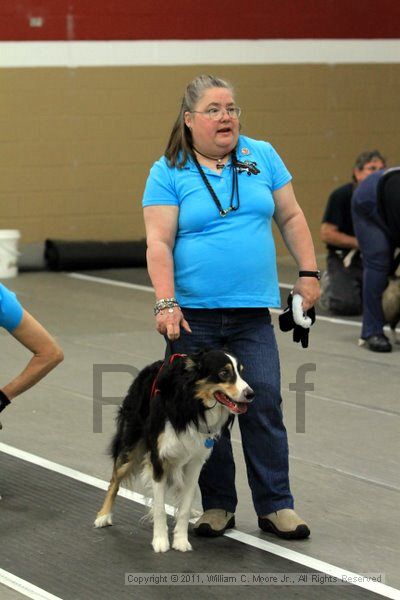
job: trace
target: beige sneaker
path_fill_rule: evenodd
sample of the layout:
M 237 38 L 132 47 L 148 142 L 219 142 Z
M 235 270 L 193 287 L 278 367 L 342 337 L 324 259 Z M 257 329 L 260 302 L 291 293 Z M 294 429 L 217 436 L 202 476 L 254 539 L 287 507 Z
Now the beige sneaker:
M 307 524 L 298 516 L 294 510 L 290 509 L 282 509 L 264 516 L 260 517 L 258 519 L 259 527 L 264 531 L 276 534 L 278 536 L 285 539 L 302 539 L 307 538 L 310 534 L 310 530 Z
M 235 525 L 235 520 L 234 513 L 227 512 L 223 509 L 211 509 L 204 512 L 203 514 L 194 526 L 194 531 L 197 535 L 207 537 L 215 537 L 223 535 L 226 529 L 233 528 Z

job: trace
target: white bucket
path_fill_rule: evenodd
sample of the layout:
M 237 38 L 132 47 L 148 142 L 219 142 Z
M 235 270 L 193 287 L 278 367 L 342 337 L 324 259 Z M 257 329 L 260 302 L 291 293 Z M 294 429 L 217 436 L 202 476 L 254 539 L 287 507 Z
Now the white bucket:
M 7 278 L 11 278 L 17 276 L 18 272 L 18 258 L 19 254 L 18 249 L 18 241 L 20 237 L 20 232 L 17 230 L 0 230 L 0 279 Z

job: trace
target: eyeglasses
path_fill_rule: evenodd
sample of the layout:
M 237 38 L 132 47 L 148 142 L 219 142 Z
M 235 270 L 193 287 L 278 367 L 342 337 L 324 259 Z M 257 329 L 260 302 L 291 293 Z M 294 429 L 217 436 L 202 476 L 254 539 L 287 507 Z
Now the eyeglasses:
M 192 113 L 196 113 L 206 115 L 209 119 L 214 120 L 218 120 L 222 118 L 225 112 L 226 112 L 229 117 L 233 119 L 238 119 L 241 113 L 241 109 L 238 107 L 230 107 L 225 109 L 221 108 L 211 108 L 205 111 L 189 111 Z

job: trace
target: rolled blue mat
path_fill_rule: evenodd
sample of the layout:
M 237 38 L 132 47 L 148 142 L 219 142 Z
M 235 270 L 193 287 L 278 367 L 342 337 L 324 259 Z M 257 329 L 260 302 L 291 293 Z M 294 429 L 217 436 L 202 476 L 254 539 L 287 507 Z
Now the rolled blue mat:
M 144 239 L 136 241 L 77 241 L 55 240 L 47 239 L 45 242 L 45 260 L 47 265 L 50 270 L 71 270 L 119 268 L 137 268 L 146 266 L 146 242 Z

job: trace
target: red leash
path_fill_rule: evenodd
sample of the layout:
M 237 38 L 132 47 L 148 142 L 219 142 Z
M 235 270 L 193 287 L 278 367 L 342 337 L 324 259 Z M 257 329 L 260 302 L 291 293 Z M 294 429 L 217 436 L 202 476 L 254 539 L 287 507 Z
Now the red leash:
M 152 400 L 155 395 L 161 391 L 156 387 L 158 378 L 162 370 L 165 365 L 165 360 L 161 365 L 153 382 L 150 395 L 150 400 Z M 173 353 L 169 358 L 168 363 L 169 365 L 173 363 L 173 361 L 177 358 L 183 358 L 187 356 L 186 354 Z

